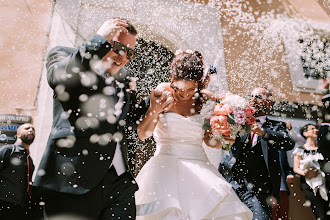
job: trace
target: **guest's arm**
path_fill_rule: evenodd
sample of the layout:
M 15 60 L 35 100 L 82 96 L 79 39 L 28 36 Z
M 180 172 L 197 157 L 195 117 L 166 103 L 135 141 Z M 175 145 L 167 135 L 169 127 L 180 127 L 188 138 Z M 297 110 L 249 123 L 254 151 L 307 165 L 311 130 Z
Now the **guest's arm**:
M 252 131 L 259 136 L 260 136 L 269 143 L 273 143 L 273 144 L 269 144 L 268 146 L 272 147 L 276 147 L 280 148 L 277 150 L 282 150 L 287 151 L 293 149 L 295 142 L 293 138 L 289 135 L 284 122 L 278 122 L 277 129 L 273 130 L 271 127 L 263 129 L 256 122 L 252 127 Z M 278 143 L 276 144 L 275 145 L 274 143 Z

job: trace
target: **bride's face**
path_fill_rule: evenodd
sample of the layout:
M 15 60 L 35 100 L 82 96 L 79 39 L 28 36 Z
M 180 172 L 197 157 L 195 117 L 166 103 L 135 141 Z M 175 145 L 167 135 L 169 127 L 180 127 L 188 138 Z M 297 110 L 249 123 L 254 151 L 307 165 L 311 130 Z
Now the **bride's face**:
M 194 97 L 194 96 L 197 91 L 198 85 L 195 81 L 191 80 L 172 80 L 171 87 L 173 90 L 174 95 L 175 97 L 178 101 L 180 100 L 185 101 L 190 99 Z

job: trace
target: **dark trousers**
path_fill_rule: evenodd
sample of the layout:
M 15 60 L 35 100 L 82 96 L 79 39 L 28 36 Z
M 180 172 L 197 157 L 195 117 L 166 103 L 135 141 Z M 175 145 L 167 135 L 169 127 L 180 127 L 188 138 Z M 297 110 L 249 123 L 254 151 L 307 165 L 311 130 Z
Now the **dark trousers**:
M 135 219 L 136 213 L 135 199 L 134 194 L 138 187 L 129 172 L 126 172 L 118 177 L 114 168 L 111 167 L 101 182 L 89 192 L 81 195 L 65 194 L 66 193 L 52 192 L 48 191 L 45 195 L 45 208 L 47 216 L 69 215 L 73 216 L 82 217 L 82 219 L 104 220 L 111 219 Z
M 314 195 L 314 193 L 312 189 L 305 183 L 303 183 L 302 182 L 301 187 L 305 194 L 306 200 L 308 200 L 310 201 L 312 210 L 316 218 L 322 220 L 326 219 L 330 219 L 330 216 L 326 214 L 329 209 L 329 202 L 322 199 L 322 198 L 318 191 L 316 195 Z
M 27 217 L 25 209 L 21 206 L 17 205 L 16 204 L 2 201 L 0 201 L 0 219 L 3 220 L 26 220 Z
M 280 199 L 278 203 L 273 206 L 272 210 L 273 220 L 277 220 L 279 219 L 284 220 L 288 220 L 289 204 L 289 195 L 288 191 L 280 191 Z
M 270 194 L 259 193 L 257 194 L 251 190 L 245 190 L 243 191 L 239 188 L 235 190 L 235 191 L 238 196 L 243 203 L 246 204 L 249 209 L 253 212 L 253 219 L 262 220 L 271 220 L 272 218 L 272 206 L 271 201 L 272 195 Z

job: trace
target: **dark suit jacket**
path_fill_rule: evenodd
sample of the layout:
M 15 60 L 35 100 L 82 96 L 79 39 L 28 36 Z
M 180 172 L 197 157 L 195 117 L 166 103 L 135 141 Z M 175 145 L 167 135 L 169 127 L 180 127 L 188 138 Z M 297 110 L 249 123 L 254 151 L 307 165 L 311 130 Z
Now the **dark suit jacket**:
M 3 146 L 0 149 L 0 200 L 3 201 L 19 205 L 23 207 L 28 205 L 27 204 L 28 195 L 27 190 L 27 176 L 28 172 L 27 157 L 26 149 L 20 144 L 16 142 L 15 144 Z M 32 158 L 30 156 L 29 161 L 29 165 L 30 173 L 33 173 L 34 169 Z
M 125 137 L 124 126 L 137 127 L 136 121 L 146 112 L 148 106 L 144 104 L 137 106 L 134 92 L 128 90 L 128 83 L 122 82 L 117 84 L 97 73 L 92 67 L 93 62 L 100 59 L 110 51 L 111 46 L 106 39 L 98 35 L 95 35 L 77 49 L 65 47 L 55 47 L 49 53 L 47 59 L 47 77 L 50 87 L 54 90 L 53 101 L 53 125 L 44 154 L 39 167 L 39 171 L 34 182 L 35 186 L 55 191 L 76 194 L 82 194 L 87 192 L 100 182 L 111 165 L 117 142 L 120 142 L 122 152 L 127 166 L 127 142 Z M 123 106 L 115 107 L 118 98 L 117 93 L 124 94 Z
M 323 156 L 325 161 L 321 161 L 321 165 L 324 169 L 325 164 L 327 168 L 325 169 L 326 177 L 326 183 L 328 190 L 330 187 L 330 175 L 328 171 L 330 165 L 328 165 L 330 162 L 329 163 L 330 155 L 330 126 L 327 124 L 322 124 L 319 129 L 318 134 L 317 140 L 318 146 L 318 150 Z M 329 114 L 330 114 L 330 94 L 328 94 L 324 96 L 323 95 L 322 99 L 326 112 L 324 113 Z
M 318 148 L 319 152 L 321 152 L 324 157 L 326 161 L 329 161 L 330 155 L 330 140 L 329 135 L 327 138 L 327 136 L 330 132 L 330 126 L 326 125 L 321 125 L 320 129 L 319 127 L 317 142 L 318 142 Z M 330 94 L 326 94 L 328 95 L 323 96 L 322 101 L 324 105 L 326 112 L 326 114 L 330 114 Z
M 259 164 L 254 164 L 255 169 L 266 166 L 271 183 L 272 192 L 277 199 L 279 199 L 280 184 L 281 178 L 281 171 L 279 159 L 279 155 L 278 150 L 285 150 L 283 151 L 291 150 L 294 146 L 295 142 L 288 134 L 286 128 L 285 123 L 273 120 L 266 118 L 266 120 L 262 127 L 266 132 L 266 135 L 262 138 L 258 136 L 258 143 L 259 141 L 265 163 Z M 237 137 L 235 142 L 231 149 L 230 156 L 223 157 L 221 161 L 219 166 L 219 170 L 226 179 L 226 180 L 232 184 L 235 190 L 247 191 L 249 190 L 248 183 L 246 180 L 246 174 L 238 169 L 237 168 L 237 161 L 243 160 L 242 152 L 244 148 L 251 147 L 251 143 L 249 141 L 249 134 L 245 134 Z M 268 176 L 260 178 L 265 178 L 265 183 L 268 179 Z
M 283 150 L 280 150 L 279 153 L 280 164 L 281 170 L 281 176 L 283 179 L 284 186 L 286 191 L 289 193 L 290 193 L 290 191 L 286 181 L 287 176 L 289 175 L 293 175 L 293 170 L 289 165 L 287 156 L 287 152 Z

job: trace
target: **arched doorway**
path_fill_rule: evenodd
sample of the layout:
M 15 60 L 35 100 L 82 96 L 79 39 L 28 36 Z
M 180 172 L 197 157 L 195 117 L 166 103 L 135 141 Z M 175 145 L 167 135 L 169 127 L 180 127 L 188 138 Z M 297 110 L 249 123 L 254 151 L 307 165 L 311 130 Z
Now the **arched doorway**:
M 94 32 L 101 26 L 103 22 L 111 17 L 121 17 L 129 19 L 139 30 L 139 37 L 144 40 L 156 43 L 165 46 L 168 50 L 173 52 L 178 49 L 186 50 L 190 49 L 202 51 L 207 64 L 216 66 L 219 70 L 218 74 L 212 78 L 209 86 L 213 86 L 221 90 L 227 91 L 226 73 L 221 30 L 220 15 L 218 9 L 211 7 L 206 4 L 194 3 L 181 0 L 149 1 L 141 0 L 128 0 L 124 2 L 119 0 L 106 1 L 104 0 L 74 0 L 70 1 L 62 0 L 57 0 L 54 7 L 48 45 L 49 49 L 59 45 L 65 46 L 76 47 L 83 42 Z M 38 133 L 33 147 L 31 151 L 36 167 L 38 167 L 40 161 L 49 135 L 52 121 L 52 91 L 48 85 L 46 78 L 46 72 L 44 68 L 41 78 L 39 87 L 40 87 L 37 99 L 37 112 L 34 124 Z M 146 73 L 152 73 L 153 69 L 146 66 Z
M 156 87 L 160 83 L 169 81 L 169 67 L 174 54 L 165 47 L 158 43 L 156 43 L 150 40 L 145 40 L 139 37 L 135 50 L 138 52 L 139 56 L 133 60 L 129 62 L 127 66 L 130 70 L 130 76 L 136 78 L 138 99 L 142 99 L 147 97 L 152 89 Z M 152 137 L 142 141 L 138 137 L 136 131 L 126 129 L 129 145 L 129 156 L 128 154 L 130 169 L 137 175 L 139 171 L 150 157 L 153 156 L 155 149 L 155 143 Z

